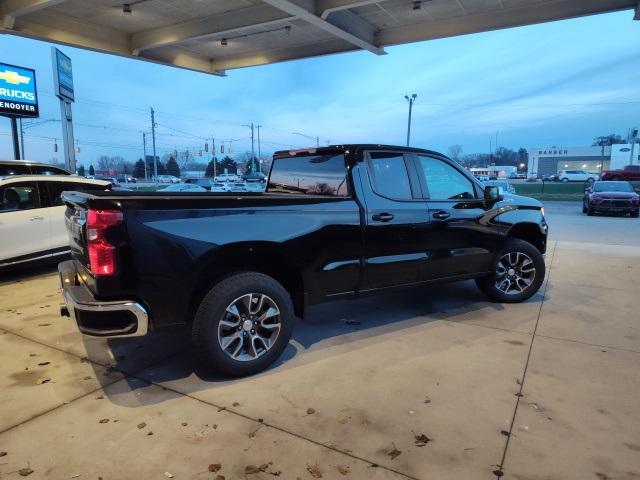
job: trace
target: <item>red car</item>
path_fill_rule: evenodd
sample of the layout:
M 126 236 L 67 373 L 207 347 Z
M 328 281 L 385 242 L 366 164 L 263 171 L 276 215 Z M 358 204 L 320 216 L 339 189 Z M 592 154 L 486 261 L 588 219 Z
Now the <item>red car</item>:
M 583 213 L 587 213 L 589 216 L 593 215 L 597 212 L 604 212 L 629 213 L 631 217 L 638 217 L 640 210 L 640 197 L 629 182 L 625 181 L 595 181 L 592 186 L 586 189 L 583 201 Z
M 615 180 L 640 181 L 640 165 L 626 165 L 623 169 L 611 170 L 607 170 L 602 172 L 601 176 L 601 180 Z

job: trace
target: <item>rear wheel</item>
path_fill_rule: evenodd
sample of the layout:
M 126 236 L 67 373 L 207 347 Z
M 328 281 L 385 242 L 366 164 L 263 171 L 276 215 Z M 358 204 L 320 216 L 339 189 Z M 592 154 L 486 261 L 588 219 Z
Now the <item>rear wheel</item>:
M 508 238 L 502 251 L 498 254 L 493 273 L 489 276 L 477 279 L 476 283 L 480 290 L 492 300 L 504 303 L 516 303 L 521 302 L 529 298 L 538 291 L 543 281 L 545 273 L 545 265 L 543 256 L 535 246 L 521 239 Z
M 582 213 L 587 213 L 588 207 L 587 208 L 587 203 L 583 201 L 582 209 Z
M 563 183 L 568 183 L 569 181 L 569 179 L 567 178 L 562 178 L 561 181 Z
M 589 206 L 587 209 L 587 215 L 589 216 L 593 216 L 595 213 L 594 209 Z
M 202 301 L 195 316 L 192 333 L 194 349 L 197 356 L 205 365 L 227 376 L 244 376 L 253 374 L 264 370 L 278 358 L 286 347 L 292 334 L 294 319 L 293 305 L 290 296 L 281 284 L 271 277 L 257 272 L 242 272 L 226 278 L 212 288 Z

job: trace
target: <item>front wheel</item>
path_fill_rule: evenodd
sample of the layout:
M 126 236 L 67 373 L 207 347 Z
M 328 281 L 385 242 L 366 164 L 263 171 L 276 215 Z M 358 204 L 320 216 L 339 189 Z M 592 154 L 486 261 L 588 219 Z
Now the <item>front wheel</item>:
M 568 183 L 569 181 L 569 179 L 567 178 L 562 178 L 561 181 L 563 183 Z
M 545 265 L 543 256 L 538 249 L 528 242 L 514 238 L 507 238 L 504 247 L 498 255 L 494 268 L 494 272 L 487 276 L 475 280 L 479 289 L 493 301 L 504 303 L 518 303 L 526 300 L 536 293 L 542 284 L 545 274 Z
M 205 365 L 225 375 L 238 377 L 254 374 L 265 369 L 279 357 L 287 346 L 292 333 L 294 321 L 294 311 L 291 297 L 281 284 L 271 277 L 257 272 L 242 272 L 227 277 L 212 288 L 201 302 L 194 320 L 192 334 L 193 344 L 196 355 Z

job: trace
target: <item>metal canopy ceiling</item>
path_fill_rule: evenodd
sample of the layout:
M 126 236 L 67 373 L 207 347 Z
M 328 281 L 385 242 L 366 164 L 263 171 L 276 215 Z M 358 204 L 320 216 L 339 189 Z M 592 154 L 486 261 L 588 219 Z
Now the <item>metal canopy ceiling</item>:
M 384 46 L 394 45 L 627 9 L 635 9 L 635 19 L 640 19 L 640 3 L 636 0 L 299 0 L 0 0 L 0 33 L 9 33 L 216 74 L 223 74 L 225 70 L 361 49 L 376 55 L 385 54 Z

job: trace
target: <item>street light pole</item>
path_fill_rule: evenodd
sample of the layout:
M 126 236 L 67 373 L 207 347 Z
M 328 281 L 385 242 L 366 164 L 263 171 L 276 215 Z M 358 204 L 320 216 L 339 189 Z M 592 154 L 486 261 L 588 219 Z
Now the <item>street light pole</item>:
M 409 147 L 410 143 L 410 133 L 411 127 L 412 111 L 412 107 L 415 100 L 417 96 L 417 94 L 413 93 L 410 98 L 407 94 L 404 98 L 409 102 L 408 120 L 407 129 L 407 135 L 406 146 Z

